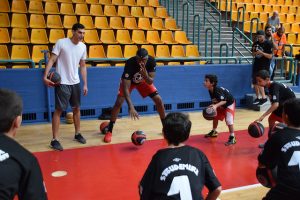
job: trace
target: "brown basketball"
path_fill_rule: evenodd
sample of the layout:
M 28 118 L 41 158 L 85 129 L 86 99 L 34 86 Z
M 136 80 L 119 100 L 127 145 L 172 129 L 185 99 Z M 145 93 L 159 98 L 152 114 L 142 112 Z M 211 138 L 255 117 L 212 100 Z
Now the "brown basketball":
M 208 107 L 206 107 L 203 111 L 202 113 L 204 118 L 207 120 L 213 120 L 217 115 L 217 114 L 216 110 L 212 109 L 214 108 L 210 106 Z

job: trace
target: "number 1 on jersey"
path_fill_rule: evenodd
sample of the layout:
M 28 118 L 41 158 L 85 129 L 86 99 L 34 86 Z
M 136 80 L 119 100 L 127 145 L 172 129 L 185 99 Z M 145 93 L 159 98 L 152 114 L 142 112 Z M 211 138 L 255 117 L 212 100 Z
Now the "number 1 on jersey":
M 190 183 L 188 177 L 189 176 L 183 175 L 182 176 L 178 176 L 173 178 L 170 188 L 170 189 L 167 195 L 170 196 L 178 194 L 180 194 L 180 199 L 183 200 L 192 200 L 192 196 L 190 187 Z

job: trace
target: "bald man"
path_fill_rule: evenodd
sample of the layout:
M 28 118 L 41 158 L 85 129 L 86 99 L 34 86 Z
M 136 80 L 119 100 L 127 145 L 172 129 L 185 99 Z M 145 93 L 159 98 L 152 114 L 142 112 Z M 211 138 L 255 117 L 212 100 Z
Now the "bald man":
M 278 11 L 274 11 L 272 16 L 268 18 L 267 24 L 272 26 L 272 31 L 273 33 L 277 31 L 276 30 L 280 27 L 280 21 Z

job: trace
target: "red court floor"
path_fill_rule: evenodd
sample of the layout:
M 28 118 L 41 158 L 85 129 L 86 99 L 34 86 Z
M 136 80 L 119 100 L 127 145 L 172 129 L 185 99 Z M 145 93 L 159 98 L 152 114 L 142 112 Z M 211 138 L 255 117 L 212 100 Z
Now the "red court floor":
M 138 200 L 138 184 L 152 156 L 157 150 L 166 146 L 164 140 L 152 140 L 146 142 L 143 146 L 137 147 L 131 143 L 127 143 L 84 148 L 65 150 L 61 152 L 52 151 L 35 153 L 41 165 L 48 194 L 49 200 L 119 200 L 123 199 L 128 200 Z M 218 177 L 222 184 L 223 189 L 233 188 L 258 183 L 255 176 L 255 172 L 257 165 L 257 156 L 259 153 L 258 144 L 263 142 L 267 136 L 257 139 L 251 138 L 246 131 L 237 131 L 237 144 L 228 148 L 224 144 L 228 137 L 228 133 L 221 133 L 217 139 L 205 139 L 203 135 L 191 136 L 187 144 L 197 147 L 206 153 Z M 52 177 L 51 173 L 55 171 L 66 171 L 68 175 L 61 177 Z

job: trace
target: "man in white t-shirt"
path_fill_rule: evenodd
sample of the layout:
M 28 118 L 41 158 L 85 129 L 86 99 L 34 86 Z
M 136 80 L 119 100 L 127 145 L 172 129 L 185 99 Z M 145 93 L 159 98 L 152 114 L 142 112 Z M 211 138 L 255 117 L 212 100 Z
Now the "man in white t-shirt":
M 56 43 L 54 47 L 50 58 L 46 66 L 43 79 L 45 85 L 50 86 L 55 86 L 55 111 L 53 115 L 52 128 L 53 138 L 50 145 L 53 149 L 62 151 L 63 148 L 58 140 L 59 129 L 60 121 L 60 117 L 63 111 L 67 109 L 69 102 L 73 110 L 73 117 L 75 130 L 75 134 L 74 139 L 80 143 L 85 144 L 86 142 L 85 138 L 80 134 L 80 99 L 81 95 L 80 80 L 78 72 L 78 65 L 80 66 L 80 70 L 83 82 L 83 96 L 87 95 L 88 91 L 87 84 L 87 72 L 85 64 L 86 54 L 86 45 L 82 41 L 84 37 L 85 32 L 84 28 L 86 28 L 81 24 L 77 23 L 73 25 L 72 30 L 73 35 L 71 38 L 67 38 L 59 39 Z M 56 85 L 51 81 L 47 78 L 48 73 L 55 62 L 56 62 L 56 72 L 60 74 L 61 78 L 61 81 L 59 85 Z

